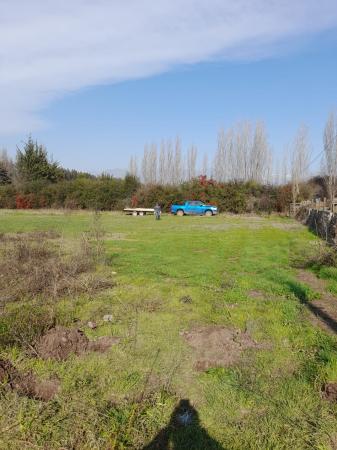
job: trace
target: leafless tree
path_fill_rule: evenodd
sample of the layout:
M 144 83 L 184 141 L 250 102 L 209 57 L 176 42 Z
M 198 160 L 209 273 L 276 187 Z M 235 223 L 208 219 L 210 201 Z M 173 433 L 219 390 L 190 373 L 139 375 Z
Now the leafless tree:
M 221 129 L 218 134 L 217 151 L 216 150 L 213 166 L 213 173 L 215 180 L 221 182 L 225 181 L 226 175 L 226 166 L 227 162 L 226 153 L 226 138 L 224 129 Z
M 149 181 L 148 179 L 149 184 L 155 184 L 157 180 L 157 148 L 156 144 L 153 143 L 149 151 L 148 158 L 148 175 Z
M 158 167 L 158 175 L 159 183 L 162 184 L 166 184 L 167 180 L 166 165 L 166 147 L 164 139 L 161 143 L 159 156 Z
M 291 170 L 292 191 L 293 209 L 295 213 L 295 206 L 298 196 L 300 192 L 300 183 L 306 179 L 308 175 L 308 170 L 310 155 L 310 147 L 308 129 L 304 124 L 298 130 L 293 143 L 292 155 Z
M 250 155 L 250 179 L 260 183 L 267 182 L 270 177 L 271 153 L 270 148 L 268 142 L 266 130 L 264 125 L 261 121 L 256 124 L 254 135 L 252 147 Z
M 331 112 L 326 123 L 323 139 L 324 141 L 324 170 L 326 174 L 327 178 L 327 188 L 331 207 L 333 210 L 333 204 L 334 198 L 336 194 L 337 182 L 337 119 L 334 113 Z
M 272 164 L 271 164 L 270 183 L 277 186 L 280 185 L 280 159 L 281 158 L 277 157 L 275 158 L 274 159 Z
M 136 177 L 138 176 L 137 158 L 136 156 L 131 156 L 129 164 L 129 174 Z
M 181 138 L 177 136 L 175 143 L 174 162 L 174 170 L 172 182 L 176 185 L 182 182 L 183 178 L 182 156 L 181 142 Z
M 288 145 L 284 148 L 283 152 L 281 164 L 280 176 L 280 180 L 281 184 L 287 184 L 289 181 L 289 165 L 288 161 L 289 153 L 289 145 Z
M 235 157 L 232 162 L 232 166 L 234 169 L 235 175 L 235 179 L 242 181 L 246 181 L 250 178 L 251 174 L 251 165 L 252 139 L 251 124 L 246 121 L 238 124 L 236 128 L 235 139 Z
M 202 165 L 202 171 L 201 169 L 202 175 L 203 175 L 207 177 L 209 176 L 208 169 L 208 157 L 207 153 L 204 153 Z
M 174 152 L 173 148 L 172 141 L 169 139 L 166 144 L 166 168 L 167 184 L 174 184 L 175 172 L 174 156 Z
M 188 151 L 187 153 L 186 168 L 187 180 L 191 180 L 195 178 L 196 176 L 196 171 L 197 153 L 197 149 L 193 144 Z
M 150 177 L 149 176 L 149 148 L 147 143 L 144 148 L 143 156 L 142 161 L 141 169 L 142 173 L 142 181 L 145 183 L 143 184 L 148 184 L 149 182 Z

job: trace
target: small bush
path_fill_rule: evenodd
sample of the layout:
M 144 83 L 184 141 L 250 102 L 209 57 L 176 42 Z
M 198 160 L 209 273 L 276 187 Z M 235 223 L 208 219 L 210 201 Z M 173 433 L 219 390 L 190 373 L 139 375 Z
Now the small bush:
M 319 269 L 324 266 L 329 267 L 337 267 L 337 252 L 335 248 L 330 246 L 325 242 L 321 240 L 316 240 L 318 241 L 314 241 L 313 245 L 306 250 L 304 253 L 302 248 L 300 252 L 292 255 L 292 266 L 300 268 L 308 268 Z

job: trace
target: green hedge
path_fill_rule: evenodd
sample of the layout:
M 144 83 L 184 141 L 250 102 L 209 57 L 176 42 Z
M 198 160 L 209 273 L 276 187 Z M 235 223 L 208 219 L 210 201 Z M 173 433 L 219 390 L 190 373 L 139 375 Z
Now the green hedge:
M 79 177 L 72 180 L 64 180 L 54 183 L 41 180 L 22 184 L 17 186 L 7 185 L 0 186 L 0 208 L 61 208 L 111 210 L 120 210 L 127 206 L 136 206 L 151 207 L 159 201 L 164 211 L 169 211 L 171 204 L 188 200 L 199 200 L 217 205 L 220 211 L 235 213 L 285 211 L 291 201 L 291 190 L 290 186 L 277 187 L 273 186 L 265 186 L 254 183 L 241 183 L 237 182 L 225 183 L 220 183 L 201 177 L 192 181 L 183 183 L 178 186 L 163 186 L 159 185 L 147 186 L 141 185 L 138 180 L 131 176 L 120 179 L 102 176 L 97 178 Z
M 15 187 L 12 185 L 0 186 L 0 208 L 56 208 L 89 209 L 109 210 L 120 209 L 124 206 L 130 204 L 132 196 L 140 185 L 138 181 L 132 177 L 127 177 L 124 179 L 120 179 L 108 177 L 102 177 L 94 179 L 83 178 L 67 181 L 62 181 L 55 183 L 49 183 L 45 181 L 36 181 L 22 184 Z

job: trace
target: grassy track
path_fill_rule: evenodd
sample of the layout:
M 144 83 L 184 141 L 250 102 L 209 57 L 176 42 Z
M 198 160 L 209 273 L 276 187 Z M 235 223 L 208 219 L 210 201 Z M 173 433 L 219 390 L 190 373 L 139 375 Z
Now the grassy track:
M 143 448 L 169 423 L 172 412 L 179 400 L 187 398 L 198 412 L 200 423 L 188 437 L 188 429 L 178 430 L 168 449 L 268 449 L 337 448 L 337 406 L 321 398 L 321 388 L 325 381 L 337 381 L 337 339 L 310 324 L 310 313 L 299 297 L 298 290 L 305 291 L 308 299 L 318 294 L 296 281 L 296 271 L 289 262 L 312 245 L 315 238 L 303 227 L 288 219 L 224 216 L 210 218 L 165 216 L 158 223 L 151 217 L 126 217 L 118 214 L 102 213 L 101 222 L 106 234 L 105 243 L 108 256 L 116 275 L 117 286 L 94 297 L 65 298 L 59 301 L 57 308 L 60 317 L 75 318 L 86 324 L 89 319 L 100 324 L 96 330 L 83 328 L 89 337 L 112 335 L 122 337 L 121 343 L 105 354 L 90 353 L 82 357 L 73 357 L 62 363 L 30 358 L 16 347 L 1 349 L 2 357 L 10 358 L 22 370 L 31 370 L 42 378 L 57 376 L 61 382 L 61 391 L 55 400 L 45 404 L 10 393 L 3 394 L 0 409 L 0 448 L 93 448 L 102 449 Z M 193 350 L 181 336 L 181 332 L 203 325 L 217 325 L 246 331 L 263 348 L 243 352 L 239 362 L 233 366 L 212 368 L 204 372 L 195 370 Z M 61 233 L 65 242 L 70 242 L 90 228 L 92 217 L 91 213 L 15 212 L 2 211 L 0 215 L 0 234 L 52 229 Z M 103 314 L 113 314 L 112 323 L 102 323 Z M 188 296 L 192 299 L 191 303 L 182 303 L 181 298 Z M 330 287 L 334 291 L 336 282 L 332 277 Z

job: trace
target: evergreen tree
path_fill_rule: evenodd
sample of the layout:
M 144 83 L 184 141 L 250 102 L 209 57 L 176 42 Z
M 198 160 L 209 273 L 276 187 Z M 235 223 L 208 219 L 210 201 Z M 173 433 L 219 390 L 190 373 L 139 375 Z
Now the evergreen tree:
M 7 170 L 5 166 L 0 162 L 0 185 L 10 184 L 11 182 L 11 180 Z
M 141 184 L 137 177 L 133 175 L 128 173 L 125 177 L 124 180 L 124 192 L 126 196 L 130 196 L 135 193 L 138 188 L 140 188 Z
M 56 182 L 60 175 L 60 170 L 58 166 L 58 163 L 49 161 L 47 150 L 41 145 L 33 141 L 30 136 L 28 140 L 25 144 L 22 152 L 19 148 L 17 151 L 16 166 L 19 178 L 22 181 L 29 181 L 44 180 L 52 182 Z

